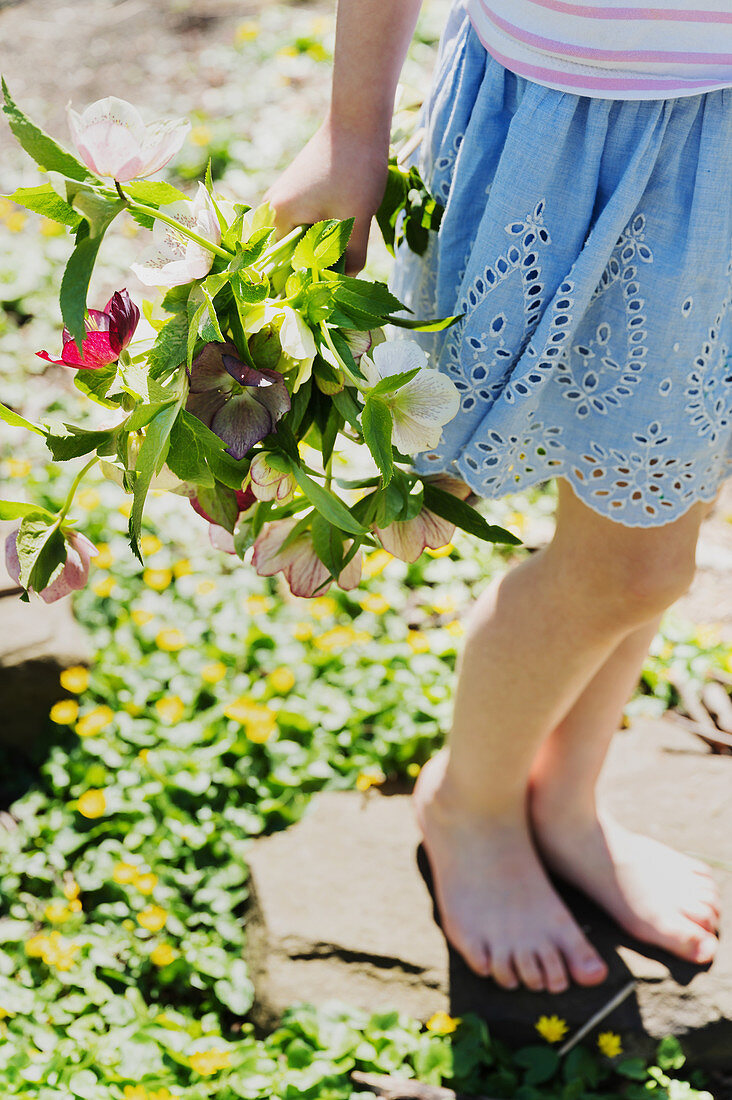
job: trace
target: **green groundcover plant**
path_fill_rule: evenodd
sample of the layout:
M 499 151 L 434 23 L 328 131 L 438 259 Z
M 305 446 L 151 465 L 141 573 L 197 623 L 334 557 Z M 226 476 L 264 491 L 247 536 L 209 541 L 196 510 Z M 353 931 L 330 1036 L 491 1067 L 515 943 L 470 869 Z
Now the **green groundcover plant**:
M 65 226 L 75 240 L 59 289 L 64 328 L 61 353 L 38 352 L 43 359 L 75 369 L 75 385 L 89 399 L 108 408 L 111 418 L 92 429 L 68 423 L 60 429 L 33 423 L 2 405 L 0 415 L 8 424 L 42 435 L 55 461 L 88 456 L 58 514 L 27 502 L 0 502 L 0 518 L 21 521 L 6 543 L 7 567 L 21 586 L 50 602 L 85 584 L 94 546 L 68 516 L 76 487 L 96 462 L 134 498 L 129 520 L 130 547 L 142 563 L 140 539 L 145 502 L 150 487 L 181 493 L 211 524 L 214 544 L 242 558 L 251 548 L 254 567 L 262 576 L 282 571 L 295 595 L 320 595 L 334 582 L 347 590 L 359 584 L 362 550 L 382 545 L 405 560 L 449 542 L 455 524 L 488 541 L 515 542 L 513 534 L 489 525 L 466 501 L 468 486 L 446 475 L 423 478 L 409 468 L 409 455 L 433 447 L 459 407 L 459 391 L 444 374 L 429 366 L 425 353 L 414 339 L 386 340 L 384 326 L 441 330 L 457 319 L 413 319 L 383 283 L 345 276 L 341 265 L 354 220 L 320 222 L 276 240 L 272 209 L 225 202 L 214 191 L 210 168 L 192 200 L 168 183 L 149 180 L 180 148 L 191 126 L 184 118 L 147 124 L 131 104 L 111 96 L 67 116 L 78 158 L 57 144 L 18 108 L 3 81 L 4 110 L 15 138 L 50 178 L 46 184 L 14 191 L 11 200 Z M 125 287 L 114 293 L 102 309 L 86 307 L 89 282 L 107 229 L 123 211 L 154 234 L 132 269 L 143 285 L 167 290 L 161 304 L 169 319 L 155 319 L 150 301 L 142 306 L 152 337 L 135 340 L 141 314 Z M 408 246 L 422 251 L 441 214 L 413 169 L 404 173 L 393 163 L 378 220 L 390 248 L 403 236 Z M 348 445 L 365 446 L 377 471 L 374 476 L 337 483 L 361 495 L 350 505 L 334 489 L 331 463 L 341 437 Z M 319 451 L 319 469 L 304 462 L 299 445 L 305 439 Z

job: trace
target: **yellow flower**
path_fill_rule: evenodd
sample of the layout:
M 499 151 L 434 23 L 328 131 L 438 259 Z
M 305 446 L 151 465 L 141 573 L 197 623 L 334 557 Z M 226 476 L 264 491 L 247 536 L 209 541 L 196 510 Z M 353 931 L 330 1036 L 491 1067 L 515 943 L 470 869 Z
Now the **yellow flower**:
M 7 460 L 7 467 L 9 476 L 15 478 L 23 478 L 28 476 L 32 470 L 32 463 L 26 460 L 11 458 Z
M 122 704 L 124 711 L 134 717 L 138 716 L 142 713 L 143 709 L 140 705 L 132 701 L 128 701 Z
M 28 957 L 43 957 L 48 941 L 48 936 L 42 933 L 38 933 L 25 942 L 25 952 Z
M 259 24 L 253 20 L 247 20 L 238 25 L 235 32 L 235 43 L 238 44 L 254 40 L 258 37 L 260 31 Z
M 10 232 L 15 233 L 20 232 L 24 227 L 28 217 L 21 211 L 16 211 L 5 218 L 5 222 L 6 226 Z
M 192 128 L 188 136 L 194 145 L 201 147 L 207 146 L 210 143 L 212 135 L 209 127 L 201 125 Z
M 124 1100 L 149 1100 L 149 1095 L 146 1088 L 140 1085 L 134 1086 L 128 1085 L 124 1087 L 123 1092 Z
M 113 576 L 109 575 L 93 582 L 91 586 L 93 592 L 101 598 L 109 597 L 116 586 L 116 580 Z
M 104 789 L 90 789 L 82 794 L 78 800 L 78 810 L 84 816 L 91 819 L 103 816 L 107 808 Z
M 460 1018 L 455 1018 L 451 1016 L 443 1011 L 438 1011 L 432 1015 L 425 1025 L 428 1030 L 440 1034 L 449 1034 L 454 1032 L 460 1022 Z
M 412 778 L 416 778 L 419 774 L 421 770 L 421 766 L 416 762 L 410 762 L 408 765 L 406 770 L 408 775 Z
M 445 630 L 453 636 L 462 636 L 465 631 L 463 624 L 459 620 L 455 619 L 445 625 Z
M 556 1015 L 548 1016 L 542 1015 L 534 1026 L 540 1035 L 550 1043 L 554 1043 L 560 1041 L 564 1036 L 568 1030 L 568 1026 L 565 1020 L 561 1019 Z
M 63 923 L 72 915 L 72 911 L 60 900 L 53 900 L 45 909 L 44 914 L 47 920 L 52 923 Z
M 62 725 L 74 722 L 78 714 L 79 708 L 77 700 L 67 699 L 58 702 L 53 705 L 49 713 L 51 720 L 57 724 Z
M 78 912 L 82 911 L 82 905 L 80 900 L 77 898 L 70 900 L 68 908 L 73 912 Z
M 124 501 L 119 505 L 117 509 L 120 514 L 129 519 L 131 512 L 133 503 L 132 499 L 128 501 Z
M 267 680 L 274 690 L 283 694 L 289 692 L 296 682 L 296 678 L 290 669 L 284 666 L 280 666 L 272 671 L 267 677 Z
M 14 1015 L 13 1011 L 6 1009 L 0 1005 L 0 1019 L 2 1019 Z
M 248 739 L 255 743 L 264 743 L 269 739 L 276 726 L 276 713 L 268 707 L 257 704 L 243 696 L 228 705 L 224 710 L 225 716 L 241 723 L 245 728 L 245 733 Z
M 204 666 L 201 670 L 201 678 L 207 683 L 212 684 L 216 684 L 226 676 L 227 668 L 222 662 L 212 662 Z
M 155 638 L 155 643 L 157 648 L 168 652 L 175 652 L 184 648 L 187 644 L 187 640 L 184 634 L 176 628 L 170 628 L 159 631 Z
M 135 624 L 141 627 L 145 625 L 153 619 L 154 617 L 153 613 L 145 609 L 139 608 L 134 608 L 131 613 L 131 618 Z
M 620 1035 L 609 1031 L 598 1034 L 597 1044 L 602 1054 L 609 1058 L 614 1058 L 622 1053 L 623 1049 Z
M 436 549 L 426 548 L 426 553 L 433 558 L 449 557 L 455 548 L 454 543 L 450 543 L 442 547 Z
M 185 705 L 182 699 L 178 696 L 171 696 L 160 699 L 155 703 L 155 707 L 161 718 L 172 724 L 178 722 L 182 717 L 185 712 Z
M 63 893 L 67 900 L 72 901 L 78 899 L 80 892 L 80 888 L 78 884 L 75 880 L 66 883 L 63 888 Z
M 196 593 L 199 595 L 206 595 L 212 593 L 216 590 L 216 583 L 211 580 L 200 580 L 196 586 Z
M 81 716 L 75 727 L 76 732 L 80 737 L 84 737 L 96 735 L 110 723 L 114 716 L 113 712 L 109 706 L 105 705 L 100 705 Z
M 662 659 L 667 660 L 673 656 L 674 650 L 674 646 L 670 641 L 665 641 L 658 655 Z
M 135 887 L 143 894 L 148 895 L 152 893 L 158 881 L 158 876 L 151 872 L 135 876 L 134 883 Z
M 411 649 L 416 653 L 421 653 L 428 652 L 430 648 L 429 640 L 424 632 L 414 629 L 409 629 L 407 636 L 407 641 Z
M 356 630 L 349 626 L 338 626 L 314 638 L 314 645 L 322 651 L 331 652 L 335 650 L 343 651 L 350 645 L 369 641 L 372 637 L 369 633 Z
M 146 585 L 157 591 L 163 591 L 171 584 L 173 577 L 172 571 L 168 568 L 158 569 L 154 569 L 146 568 L 143 573 L 143 580 Z
M 311 624 L 306 622 L 301 622 L 296 624 L 293 630 L 293 637 L 297 640 L 304 641 L 312 638 L 314 632 Z
M 79 694 L 87 689 L 89 678 L 89 673 L 87 668 L 83 666 L 72 666 L 62 671 L 59 678 L 61 686 L 66 690 L 74 693 Z
M 167 920 L 167 913 L 161 906 L 151 906 L 137 914 L 137 920 L 140 925 L 151 932 L 158 932 L 163 928 Z
M 150 954 L 150 958 L 153 964 L 160 967 L 168 965 L 178 956 L 178 952 L 173 949 L 170 944 L 164 943 L 156 946 Z
M 356 788 L 360 791 L 367 791 L 370 787 L 380 785 L 384 783 L 386 777 L 380 772 L 372 771 L 370 772 L 361 772 L 356 779 Z
M 76 494 L 75 500 L 78 506 L 86 510 L 93 510 L 100 504 L 101 500 L 99 493 L 93 489 L 86 489 Z
M 124 861 L 120 861 L 115 866 L 113 870 L 113 878 L 115 882 L 122 884 L 133 883 L 139 874 L 139 868 L 134 864 Z
M 63 971 L 71 969 L 75 961 L 75 956 L 81 945 L 66 942 L 61 938 L 59 933 L 55 931 L 49 935 L 43 954 L 43 960 L 48 965 Z
M 458 606 L 454 597 L 446 594 L 440 594 L 432 601 L 431 606 L 434 611 L 439 614 L 448 614 L 456 611 Z
M 229 1067 L 230 1063 L 230 1056 L 228 1052 L 214 1049 L 204 1051 L 195 1053 L 190 1056 L 190 1064 L 192 1068 L 202 1076 L 212 1075 L 221 1069 Z
M 383 614 L 390 609 L 390 604 L 384 597 L 378 594 L 368 594 L 361 600 L 361 606 L 364 610 L 369 611 L 375 614 Z
M 373 578 L 381 573 L 393 558 L 385 549 L 381 548 L 376 550 L 367 556 L 363 563 L 363 574 L 365 578 Z
M 244 607 L 247 612 L 252 615 L 263 613 L 271 609 L 273 601 L 268 597 L 253 595 L 244 600 Z
M 116 559 L 107 543 L 99 543 L 97 547 L 98 551 L 96 555 L 91 559 L 96 567 L 100 569 L 109 569 Z
M 177 578 L 192 574 L 192 569 L 190 561 L 187 559 L 181 559 L 173 564 L 173 575 Z
M 308 609 L 315 619 L 320 620 L 325 617 L 334 615 L 337 611 L 338 607 L 336 600 L 332 597 L 327 595 L 320 597 L 316 597 L 310 600 Z
M 159 552 L 162 547 L 162 542 L 156 535 L 143 535 L 140 540 L 140 548 L 144 556 L 151 556 Z
M 144 763 L 146 764 L 150 749 L 144 748 L 138 752 L 137 757 Z
M 277 50 L 277 57 L 287 58 L 296 57 L 300 54 L 298 50 L 294 45 L 290 44 L 284 46 Z

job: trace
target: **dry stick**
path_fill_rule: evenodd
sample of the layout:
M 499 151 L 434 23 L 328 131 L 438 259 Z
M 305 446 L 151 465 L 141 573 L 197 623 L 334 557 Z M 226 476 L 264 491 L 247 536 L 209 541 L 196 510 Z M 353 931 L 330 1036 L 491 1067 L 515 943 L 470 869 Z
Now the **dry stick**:
M 383 1097 L 387 1100 L 493 1100 L 487 1097 L 469 1097 L 464 1094 L 459 1094 L 448 1088 L 429 1085 L 410 1079 L 352 1071 L 351 1080 L 356 1084 L 360 1084 L 378 1096 Z
M 724 752 L 728 752 L 732 747 L 732 735 L 726 733 L 715 728 L 715 732 L 711 733 L 704 727 L 683 715 L 677 712 L 671 711 L 669 714 L 670 719 L 682 726 L 690 732 L 694 734 L 711 746 L 719 748 Z
M 732 701 L 725 687 L 717 681 L 709 680 L 703 684 L 701 691 L 702 700 L 706 708 L 715 717 L 718 728 L 728 734 L 732 734 Z
M 634 978 L 615 995 L 584 1024 L 558 1051 L 560 1057 L 564 1056 L 589 1032 L 608 1015 L 632 993 L 637 985 Z
M 717 727 L 701 701 L 698 694 L 689 681 L 670 669 L 668 674 L 668 680 L 680 697 L 683 706 L 690 718 L 700 726 L 713 734 L 717 731 Z

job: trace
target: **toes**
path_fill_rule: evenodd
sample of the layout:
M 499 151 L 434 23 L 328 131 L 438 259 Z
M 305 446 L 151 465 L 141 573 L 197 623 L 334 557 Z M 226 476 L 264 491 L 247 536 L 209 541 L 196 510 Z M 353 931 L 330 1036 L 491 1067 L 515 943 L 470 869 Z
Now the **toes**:
M 464 936 L 450 935 L 449 939 L 462 956 L 469 967 L 480 976 L 487 977 L 491 972 L 491 963 L 490 954 L 481 941 L 468 939 Z
M 716 937 L 707 933 L 699 924 L 680 916 L 677 923 L 664 930 L 665 935 L 670 939 L 668 945 L 670 950 L 691 961 L 701 964 L 705 964 L 711 961 L 716 953 L 718 942 Z
M 558 950 L 551 945 L 546 945 L 538 952 L 545 978 L 547 990 L 552 993 L 560 993 L 566 991 L 569 985 L 566 969 Z
M 491 972 L 495 981 L 504 988 L 509 989 L 516 989 L 520 984 L 511 961 L 510 955 L 506 952 L 494 952 L 492 959 L 492 965 Z
M 542 991 L 545 986 L 544 977 L 536 955 L 533 950 L 515 951 L 513 958 L 515 970 L 524 985 L 534 991 Z
M 710 905 L 699 902 L 695 904 L 691 903 L 683 908 L 684 915 L 707 931 L 713 933 L 717 931 L 719 926 L 719 915 Z
M 563 942 L 561 946 L 572 977 L 580 985 L 591 986 L 599 984 L 607 978 L 608 968 L 602 959 L 582 933 L 577 928 L 577 933 Z

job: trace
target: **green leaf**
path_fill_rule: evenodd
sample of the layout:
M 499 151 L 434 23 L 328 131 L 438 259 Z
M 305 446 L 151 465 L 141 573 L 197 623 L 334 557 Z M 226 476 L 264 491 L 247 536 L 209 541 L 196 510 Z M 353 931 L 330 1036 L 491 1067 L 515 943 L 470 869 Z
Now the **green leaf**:
M 657 1048 L 656 1059 L 658 1066 L 663 1070 L 672 1070 L 679 1069 L 686 1063 L 686 1058 L 679 1041 L 675 1036 L 667 1036 L 661 1040 Z
M 156 413 L 147 426 L 145 435 L 136 461 L 133 506 L 130 514 L 129 527 L 130 545 L 137 558 L 142 563 L 139 541 L 144 504 L 150 484 L 154 475 L 160 472 L 164 464 L 168 449 L 170 432 L 185 397 L 185 389 L 177 402 L 164 407 Z
M 64 461 L 87 454 L 108 443 L 113 439 L 114 431 L 90 431 L 73 425 L 65 424 L 62 426 L 68 430 L 65 434 L 50 431 L 46 437 L 46 444 L 55 461 Z
M 7 196 L 8 199 L 34 212 L 74 229 L 77 229 L 81 221 L 80 215 L 56 193 L 50 183 L 31 188 L 19 188 L 12 194 Z
M 37 519 L 26 517 L 21 522 L 16 544 L 20 568 L 20 584 L 27 589 L 31 588 L 40 593 L 47 585 L 54 571 L 67 560 L 67 550 L 65 540 L 56 522 L 50 524 L 44 519 Z
M 0 500 L 0 520 L 6 521 L 26 517 L 45 517 L 52 522 L 56 518 L 51 512 L 41 506 L 33 504 L 21 502 L 6 501 Z
M 565 1060 L 563 1068 L 564 1080 L 569 1081 L 580 1078 L 587 1087 L 594 1088 L 599 1084 L 603 1074 L 597 1057 L 581 1046 L 576 1046 L 570 1051 Z
M 457 527 L 485 541 L 520 545 L 520 540 L 510 532 L 496 525 L 489 525 L 478 512 L 454 495 L 430 483 L 424 481 L 424 503 L 426 508 L 452 523 Z
M 408 371 L 382 378 L 368 393 L 372 397 L 394 392 L 401 388 L 414 378 L 422 369 L 418 367 Z
M 385 402 L 379 398 L 367 397 L 362 415 L 362 424 L 364 439 L 382 475 L 384 486 L 388 485 L 393 473 L 393 459 L 391 442 L 393 426 L 392 416 Z
M 127 182 L 124 186 L 125 193 L 138 202 L 158 207 L 182 200 L 188 200 L 189 196 L 169 183 L 162 181 L 139 180 Z
M 368 532 L 358 523 L 340 499 L 307 476 L 301 468 L 293 462 L 291 466 L 291 472 L 299 488 L 318 512 L 327 520 L 343 531 L 358 535 L 364 535 Z
M 181 311 L 175 314 L 170 320 L 165 323 L 158 333 L 155 341 L 148 355 L 148 368 L 152 377 L 158 380 L 186 362 L 188 331 L 188 318 L 186 312 Z
M 329 273 L 325 276 L 333 284 L 333 295 L 335 302 L 347 312 L 352 312 L 354 316 L 369 318 L 369 324 L 355 327 L 376 327 L 375 323 L 382 324 L 384 318 L 405 308 L 403 304 L 389 290 L 386 284 L 379 282 L 372 282 L 362 279 Z
M 184 411 L 177 419 L 171 431 L 167 463 L 171 470 L 182 480 L 212 489 L 214 485 L 214 478 L 206 460 L 206 448 L 195 431 L 190 427 Z
M 614 1072 L 621 1076 L 635 1080 L 642 1081 L 646 1081 L 648 1076 L 646 1065 L 642 1058 L 637 1057 L 623 1060 L 613 1066 Z
M 118 408 L 123 398 L 120 392 L 115 399 L 106 397 L 107 393 L 117 376 L 117 364 L 111 363 L 102 367 L 93 369 L 80 369 L 76 371 L 74 378 L 74 386 L 97 403 L 107 408 Z
M 3 109 L 8 118 L 10 128 L 25 151 L 44 169 L 56 171 L 75 180 L 94 180 L 95 178 L 81 162 L 58 145 L 52 138 L 30 121 L 17 106 L 11 97 L 6 83 L 3 78 L 2 87 L 5 102 Z
M 234 491 L 218 482 L 214 482 L 213 488 L 202 486 L 197 494 L 200 505 L 213 522 L 221 526 L 232 534 L 234 530 L 239 512 Z
M 228 977 L 215 982 L 214 991 L 219 1000 L 237 1016 L 242 1017 L 248 1013 L 254 1001 L 254 988 L 248 974 L 248 969 L 243 959 L 235 959 L 228 964 Z
M 315 268 L 319 270 L 329 267 L 337 261 L 345 250 L 353 229 L 354 219 L 351 218 L 343 221 L 327 220 L 316 223 L 308 230 L 298 243 L 292 255 L 291 264 L 294 270 Z
M 127 432 L 137 431 L 149 424 L 152 419 L 163 409 L 175 403 L 178 398 L 178 394 L 163 401 L 138 404 L 124 423 L 124 426 Z
M 390 315 L 384 318 L 384 322 L 395 326 L 413 330 L 427 332 L 442 331 L 463 318 L 464 314 L 460 314 L 425 321 Z
M 527 1070 L 523 1082 L 528 1085 L 541 1084 L 550 1080 L 555 1074 L 560 1064 L 560 1060 L 556 1051 L 547 1046 L 534 1045 L 522 1048 L 514 1054 L 514 1060 L 516 1064 Z
M 274 229 L 267 227 L 263 227 L 253 233 L 246 242 L 239 241 L 235 242 L 235 258 L 230 265 L 230 271 L 238 271 L 244 267 L 248 267 L 261 257 L 266 250 L 274 234 Z
M 313 517 L 311 526 L 313 546 L 318 557 L 336 581 L 343 568 L 343 535 L 340 529 L 333 525 L 317 512 Z
M 115 192 L 103 194 L 89 185 L 80 182 L 66 181 L 67 200 L 71 205 L 86 221 L 88 225 L 88 234 L 90 238 L 101 237 L 114 219 L 124 208 L 125 204 Z
M 181 419 L 185 424 L 187 430 L 195 435 L 198 443 L 203 449 L 206 456 L 206 460 L 217 480 L 227 486 L 236 490 L 240 489 L 249 468 L 249 459 L 236 460 L 226 452 L 224 441 L 213 432 L 196 417 L 184 409 L 181 413 Z
M 34 424 L 0 403 L 0 420 L 4 421 L 11 426 L 24 428 L 44 437 L 46 432 L 39 426 Z
M 90 279 L 102 239 L 103 234 L 94 237 L 80 236 L 85 227 L 82 223 L 77 239 L 77 243 L 67 263 L 62 279 L 60 291 L 60 302 L 63 319 L 80 352 L 85 332 L 84 323 L 87 293 Z

